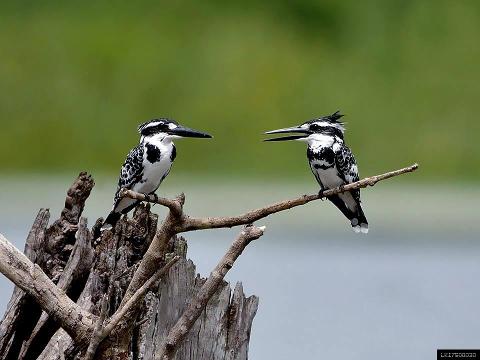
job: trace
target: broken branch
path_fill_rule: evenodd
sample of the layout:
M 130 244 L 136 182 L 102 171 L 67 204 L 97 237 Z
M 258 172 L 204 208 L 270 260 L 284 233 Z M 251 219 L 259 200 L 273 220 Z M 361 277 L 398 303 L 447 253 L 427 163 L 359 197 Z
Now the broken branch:
M 4 236 L 0 234 L 0 272 L 2 273 L 16 285 L 33 297 L 42 308 L 46 312 L 61 325 L 72 338 L 81 343 L 88 339 L 96 319 L 96 317 L 83 309 L 75 303 L 48 278 L 38 265 L 34 264 L 22 253 L 11 244 Z
M 241 254 L 247 245 L 252 241 L 262 236 L 266 227 L 247 226 L 232 244 L 220 261 L 211 273 L 209 277 L 196 295 L 189 304 L 184 312 L 177 322 L 170 331 L 156 359 L 167 360 L 173 359 L 176 350 L 195 323 L 195 322 L 204 310 L 208 302 L 221 284 L 226 274 L 233 266 L 235 261 Z

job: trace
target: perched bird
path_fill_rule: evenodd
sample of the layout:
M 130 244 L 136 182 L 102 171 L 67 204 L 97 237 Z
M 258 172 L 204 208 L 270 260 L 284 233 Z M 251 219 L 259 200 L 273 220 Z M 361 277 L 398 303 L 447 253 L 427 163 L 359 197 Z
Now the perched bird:
M 159 118 L 144 123 L 139 126 L 138 130 L 141 136 L 139 145 L 132 149 L 129 153 L 121 169 L 117 190 L 114 197 L 114 202 L 112 210 L 105 220 L 101 230 L 113 227 L 122 215 L 127 213 L 134 208 L 140 201 L 128 198 L 122 198 L 119 191 L 123 188 L 148 195 L 153 194 L 158 188 L 162 182 L 169 173 L 176 156 L 176 150 L 173 140 L 186 137 L 197 138 L 211 138 L 211 135 L 179 125 L 176 121 L 165 118 Z
M 348 184 L 359 180 L 359 176 L 356 161 L 351 151 L 346 145 L 344 139 L 345 125 L 338 120 L 343 116 L 339 111 L 332 114 L 308 121 L 296 127 L 285 128 L 266 132 L 265 134 L 292 133 L 299 134 L 276 138 L 267 139 L 264 141 L 275 141 L 296 140 L 308 142 L 307 156 L 311 170 L 321 188 L 319 195 L 322 195 L 324 190 L 330 189 Z M 360 189 L 327 197 L 350 221 L 354 232 L 368 233 L 368 223 L 361 206 Z

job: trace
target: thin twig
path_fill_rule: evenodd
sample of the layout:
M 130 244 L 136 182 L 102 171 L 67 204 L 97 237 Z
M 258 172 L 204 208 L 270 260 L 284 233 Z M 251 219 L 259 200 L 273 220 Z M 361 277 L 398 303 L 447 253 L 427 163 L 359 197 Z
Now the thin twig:
M 323 196 L 317 194 L 309 195 L 304 195 L 294 199 L 282 201 L 268 206 L 250 211 L 238 216 L 228 217 L 192 218 L 188 218 L 184 221 L 183 228 L 183 232 L 202 229 L 220 228 L 238 226 L 253 223 L 268 216 L 278 212 L 290 209 L 297 206 L 304 205 L 315 200 L 345 192 L 369 186 L 373 186 L 378 182 L 396 176 L 415 171 L 418 167 L 417 163 L 414 165 L 394 171 L 370 177 L 365 178 L 356 182 L 332 189 L 324 191 Z
M 186 309 L 176 323 L 169 332 L 166 339 L 159 352 L 155 357 L 156 359 L 169 360 L 173 358 L 176 350 L 195 323 L 195 322 L 204 310 L 209 300 L 215 293 L 221 284 L 226 274 L 233 266 L 235 261 L 251 241 L 257 239 L 263 235 L 265 227 L 246 226 L 211 273 L 209 277 L 200 289 L 196 295 L 189 303 Z

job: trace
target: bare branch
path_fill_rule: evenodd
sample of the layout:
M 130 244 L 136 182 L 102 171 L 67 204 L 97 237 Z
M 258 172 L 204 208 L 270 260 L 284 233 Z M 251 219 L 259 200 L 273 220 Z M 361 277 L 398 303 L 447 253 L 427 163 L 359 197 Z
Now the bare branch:
M 34 264 L 22 253 L 17 249 L 4 237 L 0 233 L 0 272 L 35 299 L 40 306 L 67 331 L 70 336 L 80 343 L 84 342 L 88 337 L 91 332 L 96 317 L 83 309 L 72 301 L 67 295 L 56 286 L 40 268 L 38 265 Z
M 235 261 L 251 241 L 257 239 L 263 235 L 265 227 L 246 226 L 243 230 L 211 273 L 209 277 L 196 295 L 190 302 L 182 315 L 170 331 L 159 353 L 155 358 L 163 360 L 168 360 L 173 359 L 176 350 L 206 307 L 208 302 L 221 284 L 226 274 L 233 266 Z
M 159 198 L 153 195 L 148 195 L 140 193 L 135 192 L 131 190 L 126 189 L 122 189 L 120 193 L 120 197 L 128 197 L 132 199 L 154 203 L 159 204 L 168 208 L 169 208 L 172 213 L 177 217 L 181 217 L 183 213 L 183 208 L 184 194 L 179 195 L 176 199 L 172 200 L 165 198 Z
M 297 198 L 283 201 L 264 207 L 258 209 L 252 210 L 240 215 L 231 217 L 208 217 L 204 218 L 184 217 L 180 225 L 176 228 L 177 233 L 203 229 L 221 228 L 238 226 L 252 223 L 275 213 L 290 209 L 323 198 L 316 193 L 311 195 L 304 195 Z M 348 184 L 344 186 L 324 191 L 323 197 L 326 197 L 345 192 L 369 186 L 373 186 L 380 181 L 417 170 L 419 164 L 414 165 L 379 175 L 368 177 L 353 183 Z M 126 196 L 144 201 L 151 201 L 168 207 L 172 209 L 173 204 L 177 204 L 175 200 L 161 199 L 156 200 L 144 197 L 146 196 L 129 190 L 123 193 Z
M 222 228 L 250 224 L 275 213 L 290 209 L 297 206 L 304 205 L 312 201 L 337 194 L 369 186 L 373 186 L 378 182 L 396 176 L 415 171 L 418 167 L 417 163 L 414 165 L 394 171 L 370 177 L 365 178 L 359 181 L 340 187 L 328 190 L 325 190 L 322 197 L 317 194 L 309 195 L 304 195 L 295 199 L 282 201 L 265 207 L 250 211 L 241 215 L 232 217 L 188 218 L 184 221 L 183 231 L 189 231 L 201 229 Z
M 135 292 L 152 274 L 156 270 L 156 265 L 163 255 L 169 239 L 179 233 L 184 232 L 202 229 L 222 228 L 250 224 L 258 220 L 266 217 L 272 214 L 299 206 L 320 198 L 318 194 L 312 195 L 304 195 L 298 198 L 279 202 L 259 209 L 253 210 L 238 216 L 230 217 L 221 217 L 191 218 L 183 214 L 183 210 L 179 212 L 177 207 L 170 203 L 170 211 L 166 218 L 158 230 L 149 248 L 145 254 L 127 289 L 122 303 L 126 302 Z M 354 183 L 349 184 L 342 187 L 324 191 L 324 196 L 329 196 L 347 191 L 374 185 L 378 182 L 389 178 L 414 171 L 419 167 L 416 163 L 411 166 L 379 175 L 366 178 Z M 150 195 L 147 200 L 144 195 L 130 191 L 125 191 L 125 196 L 135 196 L 134 199 L 145 199 L 145 201 L 150 201 Z M 184 196 L 182 193 L 176 200 L 183 208 Z M 168 201 L 161 200 L 166 204 Z M 160 199 L 158 202 L 153 201 L 160 204 Z

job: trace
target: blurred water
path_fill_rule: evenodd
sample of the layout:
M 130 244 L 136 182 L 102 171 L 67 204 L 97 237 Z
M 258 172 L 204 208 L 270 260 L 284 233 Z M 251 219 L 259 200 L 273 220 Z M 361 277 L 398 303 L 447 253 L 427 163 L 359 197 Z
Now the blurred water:
M 328 359 L 404 359 L 407 352 L 410 359 L 434 359 L 437 348 L 475 348 L 479 346 L 480 321 L 480 291 L 477 282 L 480 277 L 478 229 L 470 190 L 446 191 L 430 191 L 420 188 L 379 188 L 374 191 L 364 191 L 365 206 L 373 230 L 367 237 L 353 234 L 344 221 L 328 203 L 319 203 L 259 222 L 268 226 L 264 236 L 250 245 L 227 276 L 229 282 L 243 281 L 246 294 L 257 294 L 260 298 L 260 306 L 253 326 L 250 353 L 252 359 Z M 205 200 L 212 190 L 206 186 L 188 192 L 187 207 L 192 214 L 236 213 L 240 210 L 257 206 L 266 202 L 298 194 L 299 188 L 306 192 L 312 190 L 306 185 L 288 186 L 217 188 L 212 201 Z M 11 191 L 2 195 L 1 203 L 15 204 L 14 210 L 0 215 L 0 231 L 21 249 L 29 227 L 38 206 L 52 206 L 52 217 L 56 218 L 64 197 L 58 182 L 50 182 L 41 187 L 46 191 L 35 195 L 33 190 L 28 204 L 15 200 L 17 185 L 9 184 Z M 189 255 L 197 265 L 198 271 L 205 276 L 215 265 L 238 232 L 238 228 L 188 233 Z M 94 217 L 104 213 L 110 200 L 111 188 L 102 188 L 101 183 L 86 210 L 92 224 Z M 4 310 L 11 293 L 12 286 L 2 277 L 0 281 L 0 311 Z M 169 186 L 170 196 L 183 186 L 180 182 Z M 250 204 L 239 201 L 247 191 Z M 155 211 L 164 211 L 156 206 Z
M 455 247 L 447 243 L 452 240 L 412 235 L 409 241 L 400 236 L 394 236 L 395 244 L 385 241 L 385 235 L 356 238 L 325 233 L 320 241 L 314 241 L 319 237 L 312 234 L 287 234 L 274 230 L 249 247 L 228 277 L 232 281 L 243 280 L 247 292 L 260 295 L 260 307 L 253 326 L 251 345 L 251 359 L 404 359 L 407 351 L 409 359 L 435 359 L 436 348 L 475 348 L 479 346 L 478 334 L 480 330 L 480 291 L 477 284 L 480 273 L 478 261 L 479 246 L 472 244 L 472 238 L 457 238 Z M 202 273 L 207 274 L 229 243 L 216 235 L 203 233 L 190 240 L 190 253 Z

